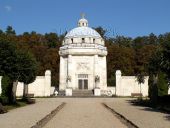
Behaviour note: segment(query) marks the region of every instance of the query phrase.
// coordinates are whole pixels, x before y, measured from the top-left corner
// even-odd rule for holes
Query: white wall
[[[45,75],[46,76],[37,76],[34,82],[28,85],[28,94],[34,94],[35,97],[40,96],[40,97],[43,96],[50,96],[51,84],[51,72],[50,70],[46,70]],[[20,82],[19,82],[17,86],[16,96],[21,96],[23,95],[23,91],[24,83]],[[1,76],[0,78],[0,95],[1,93]]]
[[[116,95],[119,96],[131,96],[131,93],[140,93],[140,84],[138,84],[138,82],[135,76],[123,76],[122,77],[121,72],[122,71],[118,70],[116,72]],[[148,96],[148,81],[149,77],[147,76],[145,76],[145,80],[144,84],[141,84],[141,92],[143,96]]]

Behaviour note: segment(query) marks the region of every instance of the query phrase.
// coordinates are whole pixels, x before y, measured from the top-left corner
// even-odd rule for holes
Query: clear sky
[[[57,32],[59,34],[67,30],[67,31],[77,26],[77,22],[82,12],[86,14],[86,19],[88,19],[90,27],[94,27],[101,26],[107,29],[110,35],[121,35],[133,37],[147,35],[152,32],[158,35],[166,32],[170,32],[170,0],[0,0],[0,29],[5,30],[8,25],[11,25],[15,29],[17,34],[20,34],[27,31],[28,32],[35,31],[39,33]]]

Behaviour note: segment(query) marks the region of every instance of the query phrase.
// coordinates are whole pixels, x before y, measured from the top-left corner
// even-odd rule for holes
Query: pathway
[[[119,121],[121,120],[118,119],[108,110],[101,104],[104,99],[99,98],[65,98],[61,100],[65,102],[66,102],[66,106],[51,120],[46,124],[45,128],[57,128],[55,127],[62,128],[126,128],[126,126]]]
[[[160,112],[148,107],[135,106],[130,103],[130,101],[133,99],[125,98],[115,98],[111,101],[105,101],[105,102],[109,107],[114,109],[117,112],[125,117],[136,125],[140,128],[170,128],[170,114],[168,114]]]
[[[36,124],[36,122],[40,120],[48,114],[63,102],[57,101],[56,102],[56,98],[45,98],[43,99],[39,98],[37,99],[36,100],[36,104],[30,105],[23,107],[15,109],[12,110],[7,113],[3,114],[0,114],[0,128],[29,128],[34,125]]]

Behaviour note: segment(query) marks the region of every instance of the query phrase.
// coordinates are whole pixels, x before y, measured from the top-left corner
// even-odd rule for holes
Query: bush
[[[0,114],[6,113],[8,111],[5,109],[4,108],[0,102]]]
[[[0,103],[2,103],[2,105],[6,105],[10,102],[9,101],[8,97],[2,95],[0,98]]]
[[[161,72],[158,74],[158,84],[157,82],[158,90],[158,96],[161,96],[168,95],[168,82],[167,75],[165,73]]]
[[[154,108],[157,104],[158,96],[158,88],[156,83],[154,83],[154,77],[155,76],[151,75],[150,74],[148,83],[149,85],[149,96],[151,103],[151,104]]]
[[[3,78],[2,76],[2,92],[1,96],[0,101],[3,105],[8,104],[10,101],[11,94],[12,88],[12,83],[9,77],[8,76],[4,76]]]

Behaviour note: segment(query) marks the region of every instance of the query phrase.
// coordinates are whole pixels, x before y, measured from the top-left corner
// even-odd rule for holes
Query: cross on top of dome
[[[78,27],[88,27],[88,22],[85,18],[84,19],[85,15],[83,12],[81,15],[81,18],[78,22]]]

